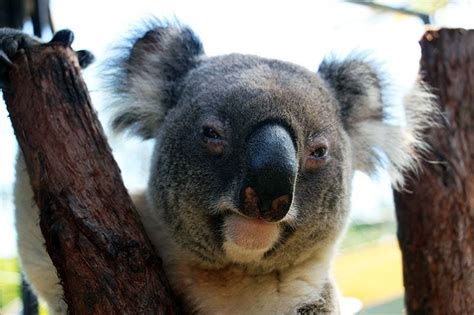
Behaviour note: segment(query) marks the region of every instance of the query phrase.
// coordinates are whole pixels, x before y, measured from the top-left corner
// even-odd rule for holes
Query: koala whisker
[[[290,209],[286,215],[280,222],[283,224],[287,224],[290,226],[296,227],[298,224],[299,216],[298,218],[299,211],[298,206],[294,204],[292,204],[290,208]]]
[[[239,210],[237,206],[235,204],[232,198],[228,196],[225,196],[218,199],[218,200],[211,209],[211,214],[213,215],[229,213],[233,213],[241,215]]]
[[[188,239],[190,240],[186,240],[185,245],[186,243],[186,248],[194,252],[198,252],[202,255],[206,255],[209,260],[213,260],[212,257],[215,257],[216,252],[216,248],[205,239],[203,239],[199,241],[192,239]]]

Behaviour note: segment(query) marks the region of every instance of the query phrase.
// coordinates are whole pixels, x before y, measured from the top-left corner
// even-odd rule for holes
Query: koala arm
[[[17,233],[17,244],[19,257],[22,271],[26,279],[31,286],[36,295],[47,303],[50,314],[67,314],[67,306],[63,299],[63,291],[56,270],[44,245],[45,242],[39,224],[39,209],[34,200],[34,196],[26,166],[22,153],[20,152],[17,157],[16,168],[16,176],[14,187],[15,222]]]

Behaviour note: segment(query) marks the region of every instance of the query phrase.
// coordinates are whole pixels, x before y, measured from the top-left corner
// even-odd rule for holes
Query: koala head
[[[152,207],[180,249],[202,264],[216,267],[234,264],[255,272],[266,272],[288,266],[311,255],[327,256],[344,228],[348,212],[353,170],[358,169],[370,173],[378,167],[385,167],[391,172],[395,185],[401,185],[403,172],[415,164],[417,148],[422,146],[419,134],[431,111],[429,94],[417,85],[405,106],[405,123],[401,126],[387,123],[385,117],[387,103],[384,98],[384,87],[376,69],[363,59],[351,58],[341,61],[324,61],[316,73],[290,63],[248,55],[234,54],[215,57],[205,57],[201,43],[188,27],[157,23],[133,41],[111,69],[113,75],[112,90],[117,111],[112,124],[118,130],[129,130],[144,138],[156,140],[149,181],[148,196]]]

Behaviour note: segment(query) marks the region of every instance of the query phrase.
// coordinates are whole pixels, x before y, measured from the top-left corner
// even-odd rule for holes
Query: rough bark
[[[474,314],[474,68],[474,32],[458,29],[442,29],[438,31],[428,31],[420,42],[422,50],[421,73],[423,78],[433,89],[439,100],[440,107],[447,125],[440,128],[432,128],[427,134],[427,140],[431,147],[431,152],[424,157],[422,174],[411,176],[405,192],[395,193],[395,200],[398,223],[398,235],[403,256],[404,284],[406,292],[405,301],[408,314]]]
[[[145,234],[131,200],[122,182],[119,169],[112,155],[82,79],[77,59],[72,50],[59,44],[50,44],[35,47],[18,55],[9,73],[12,87],[4,95],[13,126],[26,162],[37,204],[41,210],[40,225],[46,240],[46,246],[61,279],[70,314],[169,314],[176,313],[175,303],[161,267],[161,263]]]

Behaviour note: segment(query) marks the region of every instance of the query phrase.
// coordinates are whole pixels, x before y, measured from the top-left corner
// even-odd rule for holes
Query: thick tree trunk
[[[161,268],[161,264],[145,234],[130,198],[122,182],[119,168],[114,160],[90,101],[87,89],[81,77],[77,58],[72,50],[60,44],[50,44],[35,47],[17,57],[10,72],[11,88],[4,95],[15,132],[24,155],[37,203],[41,211],[41,228],[46,240],[46,246],[60,277],[69,309],[72,314],[171,314],[176,312],[174,300]]]
[[[395,194],[395,200],[398,223],[398,235],[403,256],[404,282],[406,292],[405,301],[408,314],[474,314],[474,32],[457,29],[443,29],[439,31],[428,31],[420,42],[422,50],[421,73],[424,80],[433,87],[446,121],[446,126],[430,130],[427,136],[432,151],[424,158],[422,174],[411,176],[405,192]]]

